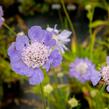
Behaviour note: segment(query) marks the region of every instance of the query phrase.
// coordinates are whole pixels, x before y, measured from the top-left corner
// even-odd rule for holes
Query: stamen
[[[88,66],[85,62],[81,62],[76,66],[75,70],[76,68],[76,71],[82,74],[85,74],[88,68]]]
[[[33,43],[23,50],[22,55],[22,59],[25,64],[29,67],[35,68],[43,65],[48,59],[49,54],[49,50],[48,47],[43,44],[38,42],[35,42]]]

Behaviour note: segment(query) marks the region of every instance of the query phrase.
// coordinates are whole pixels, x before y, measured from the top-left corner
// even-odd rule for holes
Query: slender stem
[[[69,23],[71,29],[73,33],[72,41],[73,43],[72,47],[74,54],[76,50],[76,44],[77,40],[76,36],[77,37],[74,27],[74,26],[67,11],[64,3],[64,0],[61,0],[61,2],[64,12]]]
[[[44,96],[42,83],[40,83],[40,84],[41,95],[43,106],[44,104],[43,109],[46,109],[45,97]]]
[[[76,35],[74,28],[74,27],[68,13],[65,7],[64,1],[62,0],[61,1],[63,9],[68,21],[74,35],[75,37]]]
[[[93,20],[94,8],[91,10],[93,11],[89,10],[89,13],[93,13],[92,14],[91,18],[89,18],[89,31],[91,43],[90,44],[90,57],[92,60],[93,56],[93,52],[92,54],[94,45],[95,39],[94,41],[95,37],[93,34],[92,28],[91,25]]]
[[[13,35],[16,35],[16,31],[15,33],[6,23],[3,23],[3,26],[9,30]]]
[[[106,84],[104,83],[100,90],[100,94],[103,92],[106,86]]]
[[[48,94],[46,98],[47,100],[47,108],[50,109],[50,106]]]

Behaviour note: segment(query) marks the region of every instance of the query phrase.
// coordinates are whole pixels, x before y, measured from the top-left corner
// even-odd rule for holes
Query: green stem
[[[103,92],[106,86],[106,84],[104,83],[100,90],[100,94]]]
[[[92,60],[93,56],[93,51],[95,40],[95,35],[94,37],[91,25],[93,20],[94,9],[91,10],[93,11],[89,10],[89,13],[92,13],[92,15],[90,19],[89,20],[89,28],[90,40],[91,40],[90,45],[90,57]]]
[[[45,97],[44,96],[42,83],[40,83],[40,84],[41,95],[43,106],[44,104],[43,109],[46,109]]]
[[[12,34],[16,36],[16,32],[15,32],[5,23],[3,23],[3,26],[9,30]]]
[[[46,98],[47,100],[47,108],[50,109],[49,99],[48,94]]]
[[[77,36],[75,31],[74,26],[67,11],[64,3],[64,0],[61,0],[61,2],[64,12],[69,23],[71,29],[73,33],[72,42],[73,44],[72,49],[74,53],[76,52],[76,48]]]
[[[61,0],[62,6],[67,19],[71,28],[74,35],[75,37],[76,35],[74,28],[74,27],[68,13],[65,6],[64,1],[65,0]]]

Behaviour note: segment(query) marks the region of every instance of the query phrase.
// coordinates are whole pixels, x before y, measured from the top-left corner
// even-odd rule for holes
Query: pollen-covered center
[[[48,60],[49,52],[49,51],[48,47],[43,44],[38,42],[35,42],[33,43],[23,50],[22,55],[22,59],[25,64],[29,67],[34,68],[41,66]]]
[[[75,70],[80,73],[83,74],[85,74],[87,71],[88,67],[87,63],[83,62],[81,62],[76,66]]]
[[[102,74],[103,79],[109,86],[109,66],[105,66],[107,67],[103,67]]]

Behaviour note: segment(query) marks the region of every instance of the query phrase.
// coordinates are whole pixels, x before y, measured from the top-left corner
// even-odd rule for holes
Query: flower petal
[[[49,59],[48,62],[46,62],[43,66],[43,68],[45,68],[47,72],[49,71],[51,62],[50,61]]]
[[[107,56],[106,61],[109,66],[109,56]]]
[[[42,28],[39,26],[33,26],[29,29],[28,34],[29,38],[34,42],[35,41],[41,41],[43,37],[43,33],[44,35]]]
[[[20,51],[24,50],[22,49],[26,47],[29,45],[29,40],[27,36],[23,35],[18,35],[16,39],[16,50]]]
[[[44,36],[43,41],[45,45],[51,47],[55,45],[56,45],[56,41],[53,39],[52,38],[52,33],[42,30],[44,31]]]
[[[22,60],[18,60],[20,61],[14,62],[12,60],[11,64],[13,71],[14,71],[19,74],[22,75],[24,75],[30,77],[34,72],[35,71],[31,68],[30,68],[23,63]]]
[[[101,75],[98,71],[94,70],[93,69],[90,79],[91,77],[91,81],[93,85],[93,86],[97,85],[101,78]]]
[[[50,56],[50,60],[52,60],[52,66],[55,67],[61,64],[62,58],[62,57],[59,53],[57,49],[56,49],[53,51],[52,52]]]
[[[15,46],[15,42],[14,42],[9,46],[8,51],[8,55],[10,56],[10,60],[13,61],[14,60],[15,61],[20,60],[20,57],[18,51],[16,51]]]
[[[0,27],[3,25],[4,19],[2,16],[0,19]]]
[[[73,33],[67,30],[63,30],[58,36],[62,39],[66,39],[65,40],[69,37],[71,37],[69,36]]]
[[[109,84],[106,88],[106,89],[109,93]]]
[[[13,54],[15,51],[15,42],[14,42],[9,46],[8,50],[8,54],[9,56],[13,55]]]
[[[32,76],[29,78],[29,82],[31,85],[40,84],[44,78],[44,76],[41,70],[40,69],[36,69]]]
[[[0,17],[2,17],[4,13],[3,12],[2,6],[0,6]]]

